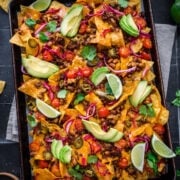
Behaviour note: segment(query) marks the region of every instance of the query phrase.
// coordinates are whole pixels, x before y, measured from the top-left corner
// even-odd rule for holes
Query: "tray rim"
[[[27,122],[25,122],[26,115],[25,104],[25,95],[22,93],[18,91],[18,89],[19,85],[22,80],[22,75],[21,73],[17,71],[19,65],[17,59],[21,58],[20,53],[20,49],[17,45],[11,44],[12,58],[13,71],[15,91],[16,106],[17,112],[18,126],[18,130],[19,134],[18,135],[19,139],[20,153],[21,168],[20,173],[20,179],[31,179],[31,167],[29,161],[30,156],[29,151],[28,133]],[[145,12],[145,16],[148,22],[148,26],[152,29],[151,30],[153,45],[152,55],[154,60],[154,64],[153,68],[155,71],[156,78],[155,79],[155,83],[160,93],[161,97],[162,104],[166,107],[165,99],[164,88],[162,77],[162,73],[161,69],[159,53],[158,48],[155,28],[151,3],[151,0],[142,0],[144,6]],[[10,2],[9,7],[9,13],[10,35],[13,36],[15,28],[17,28],[17,18],[16,13],[14,17],[14,15],[15,11],[17,14],[18,9],[21,4],[25,5],[29,5],[31,3],[35,1],[35,0],[14,0]],[[164,175],[168,174],[170,179],[174,180],[176,179],[175,162],[173,157],[172,159],[168,159],[168,173]],[[167,140],[166,143],[170,146],[168,147],[172,148],[172,144],[170,132],[169,123],[165,124],[167,134],[166,135]],[[66,1],[62,0],[61,2],[65,3],[64,2],[68,3],[72,2],[70,0]],[[167,178],[166,175],[165,177],[155,178],[158,179],[162,179]],[[19,52],[19,55],[15,54]],[[172,174],[169,174],[170,170]]]

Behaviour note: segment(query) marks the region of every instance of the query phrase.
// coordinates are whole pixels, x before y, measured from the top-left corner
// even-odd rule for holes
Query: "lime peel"
[[[108,81],[108,83],[110,87],[115,98],[117,99],[121,96],[123,88],[122,83],[119,77],[114,74],[108,73],[110,74],[106,74],[106,77]]]
[[[50,118],[54,118],[58,117],[61,113],[55,109],[54,108],[43,101],[37,98],[36,101],[36,105],[39,111],[47,117]]]
[[[141,172],[143,172],[144,163],[145,149],[146,144],[144,143],[140,143],[136,144],[133,148],[131,152],[131,159],[132,163],[136,169],[140,171]]]
[[[32,7],[34,9],[38,11],[44,11],[45,10],[50,6],[51,0],[37,0],[31,4],[30,7]]]
[[[176,155],[164,142],[160,139],[156,133],[154,133],[152,138],[151,141],[152,146],[155,152],[162,157],[167,158],[172,158],[176,156]]]

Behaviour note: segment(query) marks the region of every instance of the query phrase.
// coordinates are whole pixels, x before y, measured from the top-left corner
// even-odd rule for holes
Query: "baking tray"
[[[12,56],[14,75],[15,88],[15,92],[17,111],[18,126],[19,136],[19,140],[21,160],[21,166],[20,179],[25,180],[31,179],[31,169],[29,161],[30,157],[29,148],[29,144],[28,127],[26,119],[26,108],[25,95],[17,90],[19,86],[20,86],[22,82],[21,63],[21,52],[20,47],[15,45],[11,45],[12,49]],[[152,29],[151,31],[153,47],[151,54],[152,54],[152,58],[154,62],[153,70],[154,70],[156,76],[155,81],[156,86],[161,94],[162,99],[162,103],[165,107],[165,99],[163,87],[162,77],[160,63],[156,38],[155,28],[154,26],[152,9],[150,0],[143,0],[143,9],[148,25]],[[9,17],[11,36],[14,36],[15,31],[18,27],[17,18],[17,13],[20,9],[20,5],[24,5],[26,6],[35,1],[33,0],[13,0],[9,6]],[[163,179],[174,180],[176,179],[175,166],[174,159],[169,159],[168,162],[167,173],[156,179]],[[166,132],[165,137],[167,145],[172,149],[172,143],[171,141],[169,125],[166,123]],[[73,0],[59,0],[59,2],[69,5],[75,1]]]

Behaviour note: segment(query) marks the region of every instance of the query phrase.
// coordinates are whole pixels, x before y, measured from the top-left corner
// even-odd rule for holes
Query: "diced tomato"
[[[84,34],[86,32],[87,28],[87,24],[86,23],[82,23],[80,26],[79,31],[80,34]]]
[[[131,53],[130,49],[127,47],[123,47],[119,48],[119,55],[122,57],[127,58]]]
[[[69,70],[68,72],[67,70],[66,76],[67,78],[72,79],[76,78],[77,74],[77,71],[73,70]]]
[[[84,175],[83,180],[91,180],[91,177],[85,176]]]
[[[148,49],[151,49],[152,47],[152,41],[148,38],[144,38],[143,41],[143,46]]]
[[[64,54],[65,59],[69,61],[72,61],[75,56],[75,54],[71,51],[67,50]]]
[[[109,114],[109,110],[105,107],[101,107],[98,111],[98,115],[100,118],[104,118],[108,116]]]
[[[55,176],[60,177],[61,176],[59,168],[59,164],[58,163],[54,163],[51,168],[51,171]]]
[[[47,61],[52,61],[53,59],[53,57],[51,53],[47,50],[46,49],[43,53],[43,59]]]
[[[38,160],[38,167],[44,169],[42,168],[47,168],[49,166],[49,162],[45,160]]]
[[[118,149],[122,149],[127,147],[128,146],[128,142],[126,140],[122,139],[119,140],[119,141],[115,143],[115,145]]]
[[[98,142],[94,141],[91,141],[90,144],[90,148],[91,146],[92,153],[96,154],[97,152],[101,151],[101,146]]]
[[[45,119],[45,117],[42,113],[38,112],[35,112],[35,117],[38,121],[39,120]]]
[[[85,67],[81,68],[82,75],[85,77],[89,77],[92,73],[92,69],[89,67]]]
[[[56,108],[60,106],[60,100],[58,98],[54,98],[51,103],[52,106]]]
[[[127,14],[133,14],[134,10],[129,6],[128,7],[124,9],[124,13]]]
[[[157,134],[162,135],[165,133],[165,127],[163,125],[159,124],[155,124],[153,127],[153,129]]]
[[[142,28],[146,27],[147,23],[145,19],[141,17],[134,17],[134,20],[137,26],[142,29]]]
[[[126,158],[122,158],[120,159],[118,164],[120,168],[124,169],[128,167],[128,160]]]
[[[81,131],[84,130],[84,126],[82,122],[82,120],[78,119],[77,119],[73,122],[75,123],[75,127],[77,131]]]
[[[150,53],[147,53],[143,51],[140,56],[141,58],[147,60],[151,60],[151,56]]]
[[[40,146],[39,142],[35,141],[34,141],[30,143],[29,146],[30,151],[37,152],[38,150],[39,152]]]

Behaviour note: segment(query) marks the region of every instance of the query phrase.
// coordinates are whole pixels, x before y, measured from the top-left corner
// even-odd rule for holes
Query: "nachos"
[[[119,1],[99,0],[84,1],[79,0],[69,7],[53,0],[48,10],[40,12],[30,7],[21,6],[21,10],[18,14],[18,28],[10,42],[21,47],[22,51],[22,65],[23,81],[18,90],[25,94],[28,109],[27,120],[30,127],[30,135],[32,139],[29,145],[32,176],[36,179],[42,180],[65,179],[119,179],[126,180],[155,178],[167,172],[167,159],[155,152],[151,145],[151,139],[156,135],[163,141],[165,130],[165,125],[168,120],[169,112],[162,104],[160,94],[154,83],[153,60],[151,56],[151,50],[153,46],[151,35],[151,29],[148,25],[146,19],[140,12],[140,0]],[[143,156],[140,165],[136,164],[133,154],[137,145],[143,145],[141,151]]]

